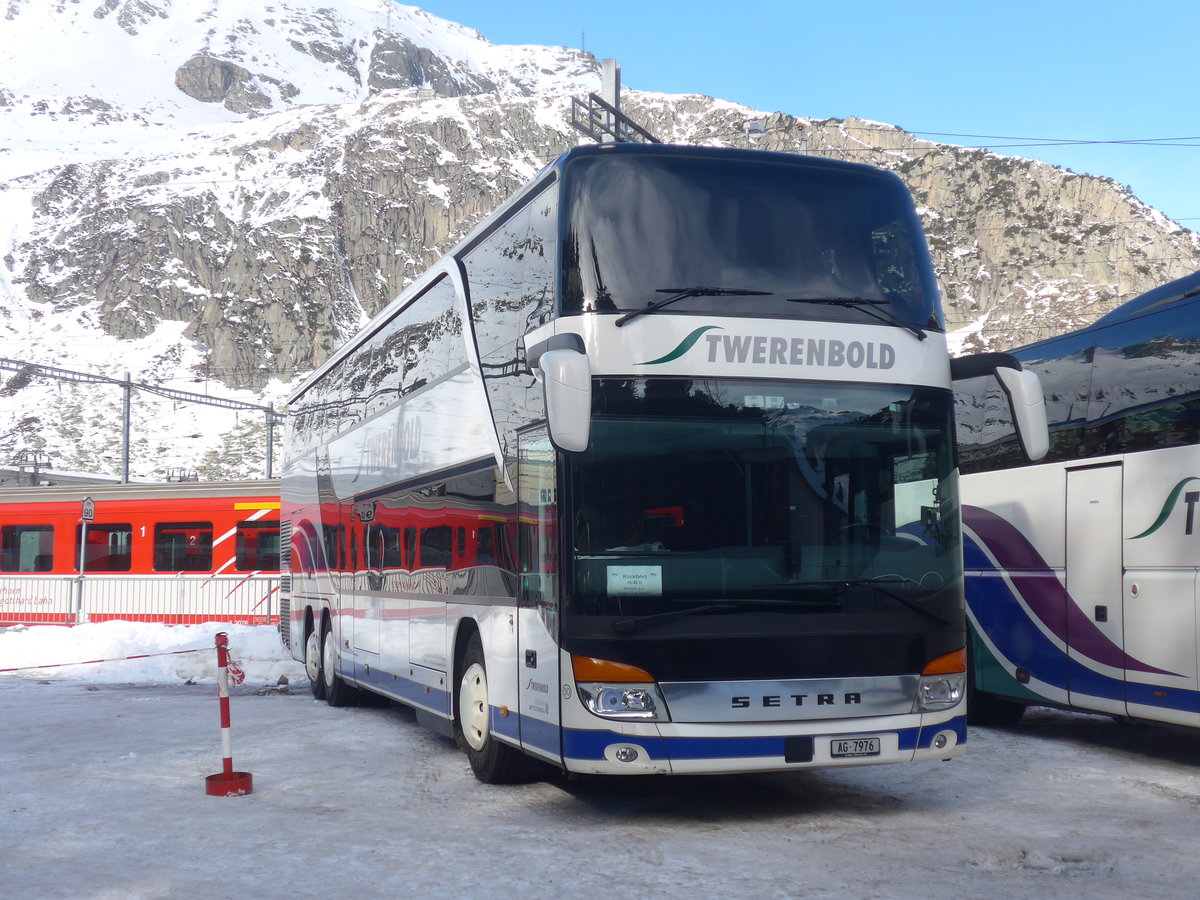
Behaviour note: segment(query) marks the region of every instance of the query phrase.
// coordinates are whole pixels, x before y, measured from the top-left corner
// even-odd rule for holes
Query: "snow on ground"
[[[718,778],[568,779],[542,769],[527,784],[490,788],[477,783],[453,743],[426,731],[401,707],[334,709],[313,700],[299,666],[282,653],[273,629],[210,625],[173,628],[103,622],[70,629],[46,627],[0,631],[0,669],[153,653],[169,656],[0,674],[0,895],[13,900],[237,897],[246,898],[523,897],[860,898],[1191,898],[1200,872],[1195,846],[1200,824],[1200,734],[1118,724],[1106,718],[1037,710],[1012,729],[972,729],[967,755],[951,762]],[[221,772],[218,708],[212,647],[216,630],[228,631],[232,654],[248,675],[231,699],[234,765],[254,776],[253,794],[225,799],[206,795],[203,777]]]

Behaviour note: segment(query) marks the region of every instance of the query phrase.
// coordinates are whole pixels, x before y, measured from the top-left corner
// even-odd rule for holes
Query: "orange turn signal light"
[[[966,672],[966,647],[937,657],[928,663],[922,671],[921,675],[934,675]]]
[[[572,655],[572,664],[576,682],[633,683],[652,683],[656,680],[645,671],[631,665],[595,658]]]

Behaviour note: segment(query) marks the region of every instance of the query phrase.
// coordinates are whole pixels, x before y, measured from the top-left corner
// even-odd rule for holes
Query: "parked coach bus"
[[[867,167],[802,156],[722,149],[618,144],[577,148],[563,155],[474,230],[306,381],[291,398],[283,493],[285,640],[307,668],[315,695],[341,706],[366,689],[412,705],[424,723],[456,737],[481,781],[515,778],[526,755],[581,773],[715,773],[947,759],[963,751],[965,635],[950,366],[933,272],[911,198],[898,177]],[[1036,421],[1037,384],[1007,360],[999,374]]]
[[[1198,579],[1200,572],[1200,342],[1200,272],[1138,296],[1084,329],[1012,351],[1022,364],[1040,375],[1045,392],[1051,439],[1049,452],[1042,463],[1030,466],[1019,453],[1002,403],[982,390],[964,393],[960,412],[967,581],[973,664],[973,720],[996,723],[1015,721],[1027,705],[1050,705],[1165,723],[1200,726]]]
[[[279,481],[249,482],[47,486],[0,489],[0,624],[63,624],[114,619],[185,624],[212,621],[264,624],[274,623],[279,561]],[[84,523],[84,500],[90,500],[92,519]]]

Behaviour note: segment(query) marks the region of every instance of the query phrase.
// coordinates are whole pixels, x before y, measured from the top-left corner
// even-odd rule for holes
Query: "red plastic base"
[[[252,793],[252,774],[245,772],[233,772],[229,774],[222,773],[206,776],[206,793],[211,796],[234,796]]]

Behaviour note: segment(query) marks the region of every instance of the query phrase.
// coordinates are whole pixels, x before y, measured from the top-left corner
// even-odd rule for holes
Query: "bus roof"
[[[802,154],[750,149],[657,143],[653,144],[623,142],[604,144],[585,144],[569,149],[545,166],[537,175],[506,198],[465,236],[391,300],[357,332],[338,347],[290,393],[287,404],[292,405],[342,359],[350,355],[358,345],[373,334],[399,309],[446,271],[442,261],[464,252],[490,229],[493,223],[526,196],[537,191],[556,178],[574,161],[605,156],[689,159],[722,159],[737,162],[786,165],[818,170],[835,171],[888,180],[903,186],[904,182],[894,173],[871,165]]]
[[[1144,293],[1125,303],[1096,320],[1091,327],[1104,326],[1127,320],[1135,316],[1153,311],[1163,306],[1183,300],[1200,294],[1200,270],[1192,274],[1167,283]]]
[[[1083,328],[1028,344],[1009,351],[1021,359],[1027,358],[1030,353],[1068,338],[1076,338],[1092,331],[1123,323],[1143,315],[1150,314],[1170,305],[1200,295],[1200,271],[1159,286],[1136,297],[1117,307]]]

